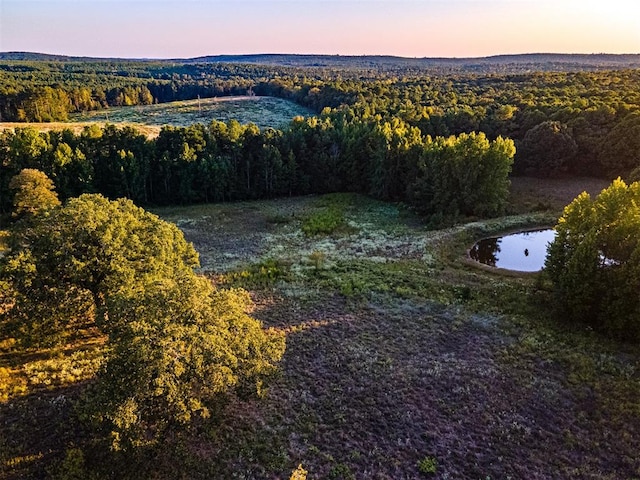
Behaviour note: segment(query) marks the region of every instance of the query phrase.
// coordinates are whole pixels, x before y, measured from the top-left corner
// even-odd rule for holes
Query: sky
[[[22,51],[81,56],[134,58],[188,58],[207,55],[230,54],[278,53],[362,55],[394,55],[408,57],[477,57],[502,54],[527,53],[640,53],[640,0],[279,0],[0,0],[0,52]]]

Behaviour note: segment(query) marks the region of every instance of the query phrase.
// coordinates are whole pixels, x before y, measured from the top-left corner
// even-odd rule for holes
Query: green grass
[[[464,253],[475,240],[494,233],[553,222],[555,212],[527,213],[433,230],[401,206],[352,195],[325,196],[163,209],[157,213],[178,223],[202,254],[204,269],[230,283],[251,288],[256,307],[250,314],[287,334],[287,349],[278,375],[271,381],[265,399],[249,400],[232,395],[224,398],[211,417],[154,449],[122,454],[111,453],[88,434],[73,416],[83,383],[89,381],[99,357],[77,348],[62,356],[55,352],[16,352],[9,342],[0,347],[0,381],[10,386],[0,407],[0,446],[0,478],[39,478],[53,471],[61,478],[92,472],[95,478],[287,478],[301,464],[310,478],[554,478],[607,480],[639,477],[640,421],[640,348],[607,339],[579,326],[566,324],[553,311],[549,286],[543,275],[506,275],[468,263]],[[305,219],[331,209],[339,209],[348,228],[325,235],[305,235],[302,230]]]
[[[290,101],[272,97],[217,97],[198,100],[192,100],[141,106],[115,107],[103,110],[71,115],[71,122],[105,121],[111,123],[125,123],[132,124],[186,126],[196,123],[203,123],[207,124],[213,120],[226,121],[236,118],[241,124],[254,123],[261,128],[281,128],[285,126],[296,116],[311,116],[313,112]]]
[[[426,475],[431,475],[436,473],[437,469],[437,460],[433,457],[425,457],[418,463],[418,468],[420,472]]]
[[[310,215],[304,220],[301,228],[304,233],[309,236],[320,235],[326,235],[334,233],[337,230],[345,225],[344,211],[337,207],[326,207]]]

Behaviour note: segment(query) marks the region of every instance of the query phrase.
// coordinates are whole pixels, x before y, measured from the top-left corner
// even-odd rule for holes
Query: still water
[[[511,270],[526,272],[534,272],[543,269],[548,246],[555,238],[555,230],[551,229],[522,232],[501,237],[483,239],[475,244],[469,254],[471,258],[483,264]]]

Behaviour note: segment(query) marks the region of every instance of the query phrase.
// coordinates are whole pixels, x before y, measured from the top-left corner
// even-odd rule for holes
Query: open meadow
[[[311,116],[313,112],[290,101],[274,97],[254,96],[238,96],[234,97],[218,97],[181,101],[150,105],[142,105],[126,107],[114,107],[103,110],[72,115],[71,120],[75,122],[100,121],[117,124],[121,123],[160,126],[164,125],[179,126],[188,126],[195,123],[202,123],[207,124],[213,120],[226,122],[232,119],[238,120],[242,124],[253,123],[262,128],[281,128],[285,126],[296,116]]]
[[[98,478],[141,478],[264,479],[287,478],[300,463],[312,479],[518,479],[612,479],[640,477],[640,417],[638,409],[640,353],[636,346],[607,340],[590,330],[553,321],[548,284],[543,275],[506,275],[473,266],[464,254],[475,239],[524,227],[552,225],[576,186],[555,182],[540,211],[433,229],[401,205],[376,201],[349,193],[263,201],[164,208],[155,212],[178,225],[200,253],[202,269],[218,285],[247,287],[256,305],[251,315],[287,334],[287,348],[279,371],[262,400],[230,396],[212,417],[158,446],[133,453],[112,454],[92,447],[77,419],[77,394],[99,365],[101,339],[82,335],[64,349],[12,354],[10,342],[1,345],[0,358],[5,389],[0,407],[0,479],[65,477],[74,465],[84,464]],[[512,210],[523,210],[533,189],[544,187],[538,180],[519,179],[511,197]]]
[[[284,128],[295,116],[310,116],[313,112],[290,101],[273,97],[249,96],[241,97],[219,97],[164,103],[160,104],[110,108],[71,115],[69,122],[0,122],[0,130],[31,127],[44,132],[69,129],[77,135],[86,127],[96,124],[102,127],[108,124],[113,124],[119,127],[132,127],[151,139],[157,137],[162,126],[187,126],[197,123],[207,124],[214,120],[226,122],[234,118],[243,124],[253,123],[262,129],[267,128]]]

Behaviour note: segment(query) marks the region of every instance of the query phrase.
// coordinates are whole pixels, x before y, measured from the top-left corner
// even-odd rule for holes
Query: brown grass
[[[598,178],[586,177],[562,178],[512,177],[509,201],[513,213],[522,213],[534,210],[549,210],[560,211],[578,195],[584,191],[592,195],[596,195],[610,184],[610,181]]]
[[[102,128],[109,123],[104,121],[88,121],[86,122],[60,122],[38,123],[0,122],[0,130],[9,130],[13,131],[17,128],[23,128],[30,127],[42,132],[57,131],[68,129],[72,131],[75,135],[79,135],[85,128],[96,124]],[[149,138],[153,138],[157,137],[160,131],[161,127],[156,125],[147,125],[127,122],[115,123],[120,127],[128,126],[134,128]]]

